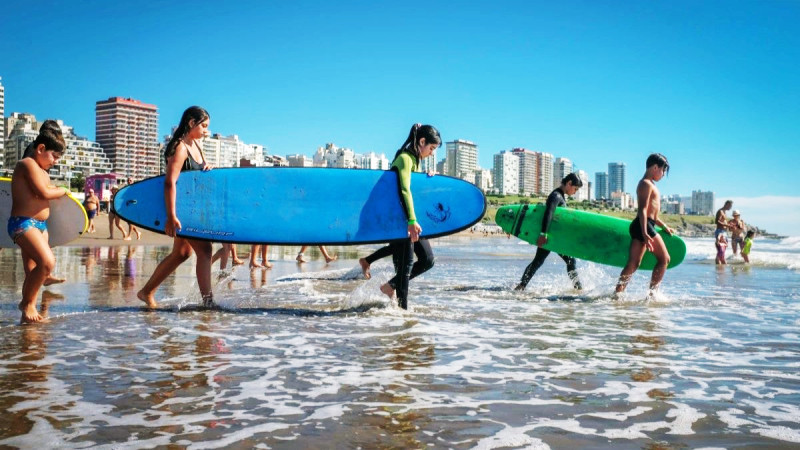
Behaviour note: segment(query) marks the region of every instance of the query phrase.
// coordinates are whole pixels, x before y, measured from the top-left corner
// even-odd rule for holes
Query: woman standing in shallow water
[[[431,246],[427,239],[421,238],[422,229],[416,220],[411,189],[411,173],[417,169],[421,160],[430,156],[441,143],[440,135],[437,129],[430,125],[414,124],[406,140],[397,153],[391,167],[397,174],[401,203],[407,215],[407,230],[409,238],[390,243],[396,275],[380,288],[383,293],[391,298],[397,295],[398,306],[407,310],[408,285],[410,280],[433,267],[434,258]],[[416,255],[417,261],[413,261],[412,253]]]
[[[137,297],[151,309],[157,306],[154,295],[157,288],[178,266],[189,258],[193,250],[197,255],[196,275],[204,307],[214,306],[211,285],[212,242],[183,238],[176,235],[176,231],[181,230],[181,224],[176,214],[176,184],[181,172],[193,170],[209,171],[212,167],[205,160],[200,141],[209,135],[209,128],[210,117],[206,110],[198,106],[192,106],[185,110],[176,131],[165,148],[165,156],[167,164],[164,185],[164,197],[167,216],[164,233],[174,238],[173,251],[160,262],[143,288],[137,293]]]

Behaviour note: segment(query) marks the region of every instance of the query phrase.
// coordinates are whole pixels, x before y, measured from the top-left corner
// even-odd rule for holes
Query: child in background
[[[42,127],[29,152],[15,167],[12,178],[12,206],[7,228],[9,235],[14,243],[20,247],[26,274],[22,289],[22,299],[18,307],[22,313],[20,323],[40,323],[46,319],[36,311],[36,304],[39,290],[50,275],[55,265],[55,258],[49,246],[46,222],[50,214],[49,201],[68,195],[68,189],[52,186],[48,172],[63,154],[66,145],[59,128],[57,133],[53,129]]]
[[[725,253],[727,248],[728,242],[725,233],[721,233],[717,235],[716,243],[717,253],[715,260],[716,264],[723,265],[727,264],[725,258]]]
[[[741,251],[741,254],[743,258],[745,263],[749,263],[749,256],[751,249],[753,239],[755,234],[753,230],[749,230],[746,235]]]

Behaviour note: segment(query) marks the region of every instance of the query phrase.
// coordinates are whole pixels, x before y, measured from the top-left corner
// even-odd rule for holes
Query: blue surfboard
[[[287,245],[344,245],[386,242],[407,237],[407,218],[400,199],[396,171],[320,168],[219,168],[207,172],[197,171],[182,172],[177,180],[176,212],[182,228],[177,234],[182,237],[220,242]],[[448,235],[470,227],[482,218],[486,209],[485,197],[477,187],[463,180],[439,175],[431,177],[423,173],[412,173],[411,184],[416,216],[426,238]],[[113,207],[123,219],[143,228],[164,234],[166,215],[164,201],[164,175],[143,180],[123,188],[116,194]]]

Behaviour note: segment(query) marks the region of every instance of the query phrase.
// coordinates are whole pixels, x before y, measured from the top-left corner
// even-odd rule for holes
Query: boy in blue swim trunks
[[[32,151],[15,165],[12,180],[12,208],[6,230],[14,243],[20,247],[26,274],[22,289],[22,299],[18,306],[22,314],[21,323],[35,323],[45,320],[35,308],[39,290],[50,275],[55,265],[55,258],[49,246],[46,222],[49,216],[49,201],[67,195],[68,190],[52,185],[47,171],[54,166],[57,160],[62,156],[66,146],[59,129],[58,131],[43,127],[32,145]]]

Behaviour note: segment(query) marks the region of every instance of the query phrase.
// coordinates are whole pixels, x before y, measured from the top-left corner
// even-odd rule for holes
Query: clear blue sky
[[[610,160],[628,163],[627,190],[633,190],[649,152],[663,152],[672,162],[671,175],[660,183],[662,193],[688,195],[695,189],[715,191],[718,198],[750,199],[751,209],[742,211],[744,219],[789,234],[800,220],[800,183],[794,177],[800,158],[800,1],[697,1],[651,1],[333,2],[327,1],[145,2],[141,5],[106,1],[13,3],[4,6],[0,22],[4,42],[0,73],[6,92],[6,112],[32,112],[39,118],[61,118],[81,135],[94,138],[94,102],[113,96],[131,97],[159,106],[161,135],[166,134],[186,107],[198,103],[212,113],[211,132],[239,135],[245,142],[265,145],[274,154],[312,153],[328,141],[360,152],[394,153],[414,121],[435,124],[446,140],[467,139],[479,144],[481,166],[491,168],[491,155],[517,146],[567,157],[587,172],[605,171]],[[789,214],[773,224],[757,220],[760,210],[786,204],[793,201]]]

